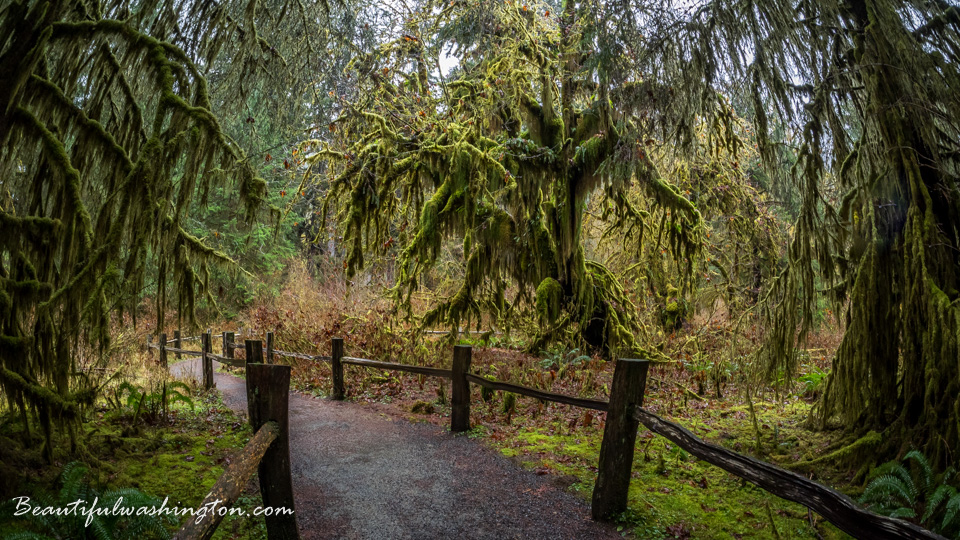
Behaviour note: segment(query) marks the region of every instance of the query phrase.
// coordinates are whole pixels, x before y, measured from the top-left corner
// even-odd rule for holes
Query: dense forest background
[[[805,471],[823,463],[861,492],[879,464],[916,452],[938,480],[910,518],[948,534],[960,528],[954,464],[960,432],[960,10],[942,0],[608,1],[224,1],[0,0],[0,386],[4,427],[48,461],[93,453],[86,436],[90,415],[151,369],[137,344],[144,334],[225,324],[274,331],[290,350],[324,352],[331,334],[348,330],[366,352],[442,363],[444,347],[465,339],[488,348],[491,373],[537,385],[602,395],[608,376],[604,363],[617,357],[650,358],[672,403],[730,402],[743,407],[755,452],[780,454],[778,434],[767,451],[754,403],[779,402],[809,440],[832,439],[818,452],[780,456]],[[319,386],[323,372],[295,366],[295,377],[306,391]],[[391,381],[368,381],[375,393],[401,392]],[[437,340],[423,330],[450,331]]]

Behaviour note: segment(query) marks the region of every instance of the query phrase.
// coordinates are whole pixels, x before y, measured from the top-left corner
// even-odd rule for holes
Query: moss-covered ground
[[[223,404],[216,392],[194,396],[193,408],[179,403],[171,409],[167,420],[149,424],[143,422],[133,425],[130,410],[102,406],[93,411],[84,426],[82,460],[89,467],[88,482],[99,491],[131,487],[160,499],[169,498],[167,507],[197,508],[237,451],[244,446],[251,436],[249,425]],[[53,464],[44,464],[29,441],[24,441],[17,425],[8,425],[3,428],[3,463],[16,465],[16,469],[4,470],[3,494],[5,499],[25,495],[35,499],[43,493],[53,493],[58,486],[57,479],[67,457],[60,454]],[[246,488],[235,506],[245,510],[249,517],[225,516],[213,538],[222,539],[265,539],[264,518],[251,516],[253,508],[262,505],[255,477]],[[9,521],[0,525],[0,537],[4,537],[23,522]],[[175,523],[167,523],[171,533],[180,527]]]
[[[641,427],[635,452],[628,511],[619,520],[625,531],[642,538],[842,538],[840,533],[808,513],[805,507],[782,500],[713,466],[697,460],[681,449]],[[569,478],[571,489],[589,499],[595,482],[602,430],[600,426],[569,429],[559,423],[541,427],[526,426],[508,432],[494,442],[501,452],[545,474],[554,474]],[[730,431],[726,433],[730,442],[749,443]]]

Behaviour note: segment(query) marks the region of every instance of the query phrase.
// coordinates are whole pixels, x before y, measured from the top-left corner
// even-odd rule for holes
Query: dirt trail
[[[588,504],[550,482],[550,478],[522,469],[498,453],[464,436],[455,436],[432,424],[413,424],[360,404],[317,399],[297,393],[290,393],[290,440],[292,471],[298,521],[304,539],[404,539],[489,538],[558,539],[621,538],[613,527],[590,521]],[[246,415],[245,380],[216,372],[215,383],[228,407]],[[171,370],[176,376],[197,378],[202,368],[198,358],[171,365]]]

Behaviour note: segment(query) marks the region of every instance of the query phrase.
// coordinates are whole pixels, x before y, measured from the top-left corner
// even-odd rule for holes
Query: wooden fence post
[[[266,332],[265,340],[266,354],[266,364],[274,364],[274,353],[273,349],[274,345],[274,333],[271,331]]]
[[[634,408],[642,405],[649,360],[618,359],[614,372],[605,427],[599,456],[598,475],[593,493],[591,513],[594,520],[608,520],[627,509],[629,484],[632,470],[634,452],[639,422],[633,412]]]
[[[161,367],[167,368],[168,364],[167,360],[166,343],[166,334],[161,332],[159,340],[159,359]]]
[[[182,343],[181,335],[181,331],[178,329],[174,331],[175,348],[181,349],[183,348]],[[176,360],[181,360],[182,356],[178,351],[175,355]]]
[[[472,350],[472,346],[456,345],[454,351],[452,370],[452,391],[451,401],[452,405],[451,418],[451,432],[462,432],[470,429],[470,388],[466,376],[470,369]]]
[[[263,356],[263,350],[262,341],[258,340],[245,340],[245,350],[246,356],[245,363],[248,365],[252,363],[262,364],[264,359]]]
[[[260,363],[251,363],[252,358],[248,356],[246,371],[246,384],[249,419],[255,434],[265,422],[275,421],[279,427],[279,436],[267,449],[258,468],[259,484],[264,507],[276,510],[287,509],[290,513],[282,511],[264,516],[269,540],[299,539],[292,486],[289,451],[289,437],[288,404],[291,367],[283,365],[271,365]],[[262,351],[259,341],[245,341],[248,352],[259,349],[262,361]]]
[[[223,346],[222,344],[223,351],[223,355],[225,358],[232,359],[234,358],[234,332],[222,332]]]
[[[342,359],[344,350],[342,338],[332,338],[331,364],[333,388],[332,399],[337,400],[343,400],[345,396],[344,377]]]
[[[203,385],[205,390],[208,390],[214,387],[213,376],[213,360],[208,355],[212,353],[211,333],[208,330],[208,332],[201,334],[201,355],[203,375]]]

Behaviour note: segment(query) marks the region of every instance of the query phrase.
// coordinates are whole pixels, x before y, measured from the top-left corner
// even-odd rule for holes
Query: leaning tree
[[[326,7],[321,3],[309,10],[300,2],[198,2],[171,0],[155,2],[76,0],[11,0],[0,6],[0,270],[0,386],[11,407],[21,410],[26,428],[30,409],[35,412],[46,438],[45,455],[52,456],[52,425],[73,426],[98,389],[80,367],[102,361],[109,344],[110,315],[119,307],[135,310],[144,289],[148,259],[157,264],[157,309],[162,315],[168,289],[174,291],[183,313],[192,313],[195,295],[205,287],[210,262],[231,260],[185,229],[192,201],[203,201],[213,185],[231,186],[247,220],[255,218],[266,188],[242,150],[222,128],[215,112],[245,100],[252,92],[271,93],[267,83],[275,81],[286,91],[285,69],[299,64],[299,57],[283,58],[304,30],[318,36]],[[224,91],[211,91],[206,80],[214,78]]]
[[[620,235],[622,248],[639,254],[645,230],[677,264],[668,284],[676,295],[688,293],[696,257],[703,245],[703,219],[692,198],[678,188],[674,171],[660,173],[668,153],[666,142],[676,143],[708,163],[711,156],[735,152],[741,144],[729,106],[716,91],[703,93],[700,119],[678,115],[683,89],[644,75],[628,40],[609,40],[617,13],[598,2],[566,2],[558,12],[548,2],[423,2],[389,41],[351,63],[360,90],[358,99],[343,100],[343,114],[328,127],[334,140],[312,155],[312,162],[330,165],[320,181],[331,183],[326,203],[335,205],[347,255],[344,266],[351,274],[364,267],[364,254],[399,249],[394,297],[409,310],[411,296],[438,259],[444,241],[461,241],[465,273],[455,293],[428,309],[420,323],[459,325],[487,314],[502,322],[516,305],[534,306],[541,324],[533,349],[566,333],[611,353],[643,349],[636,309],[620,278],[585,251],[584,220],[589,207],[601,212],[608,234]],[[729,167],[696,166],[682,169],[698,180],[728,176],[731,183],[744,183],[743,175]],[[441,66],[453,59],[458,65],[446,74]]]

